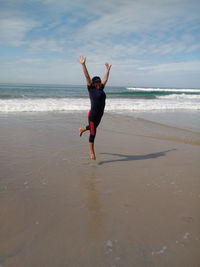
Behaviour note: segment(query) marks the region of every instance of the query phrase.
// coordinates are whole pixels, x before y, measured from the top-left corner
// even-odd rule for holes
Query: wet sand
[[[200,150],[200,134],[193,131],[185,130],[143,120],[117,115],[105,114],[102,122],[99,127],[96,139],[96,148],[97,162],[90,161],[88,157],[88,132],[80,138],[77,129],[87,121],[85,114],[43,113],[0,115],[0,122],[0,267],[32,267],[38,266],[47,267],[64,266],[99,267],[168,266],[172,267],[199,266],[200,260],[199,250],[200,244],[200,214],[199,210],[200,198],[199,162]]]

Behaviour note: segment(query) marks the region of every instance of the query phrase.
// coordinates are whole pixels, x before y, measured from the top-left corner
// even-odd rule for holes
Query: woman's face
[[[95,82],[93,83],[95,88],[98,89],[100,88],[101,84],[101,82]]]

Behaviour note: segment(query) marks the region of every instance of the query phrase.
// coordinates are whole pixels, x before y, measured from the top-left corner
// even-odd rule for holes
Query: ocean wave
[[[160,96],[156,96],[157,99],[167,99],[182,100],[189,99],[198,100],[200,99],[200,95],[196,95],[182,94],[169,94],[171,95]]]
[[[88,110],[89,103],[89,99],[75,98],[60,98],[62,99],[56,98],[34,99],[16,99],[0,100],[0,112],[19,112],[50,111],[73,111],[84,110]]]
[[[89,99],[83,98],[64,98],[60,99],[56,98],[46,99],[14,99],[0,100],[0,112],[41,112],[62,111],[69,112],[80,111],[84,111],[89,110],[90,106]],[[193,101],[193,99],[189,99],[182,101],[174,101],[174,99],[154,99],[156,100],[148,99],[145,100],[141,99],[132,99],[115,98],[106,100],[106,111],[123,112],[139,111],[162,110],[200,110],[200,102]]]
[[[130,87],[126,89],[129,89],[127,90],[139,91],[154,92],[171,92],[186,93],[200,93],[200,89],[183,89],[167,88],[135,88]]]

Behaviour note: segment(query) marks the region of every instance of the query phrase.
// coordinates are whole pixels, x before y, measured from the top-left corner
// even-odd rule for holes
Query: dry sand
[[[88,132],[80,138],[77,130],[86,119],[85,115],[75,114],[52,113],[48,114],[34,113],[30,114],[1,115],[0,122],[0,267],[7,267],[91,267],[108,267],[159,266],[182,267],[186,266],[195,267],[200,266],[200,204],[199,154],[200,134],[193,132],[120,115],[105,115],[99,127],[96,139],[96,146],[97,162],[90,161],[88,157]]]

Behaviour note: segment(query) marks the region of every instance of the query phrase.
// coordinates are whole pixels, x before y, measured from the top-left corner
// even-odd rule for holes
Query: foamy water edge
[[[106,111],[121,111],[119,112],[128,111],[142,111],[165,110],[200,110],[200,104],[199,97],[195,98],[182,95],[177,96],[175,95],[170,95],[168,96],[157,97],[157,99],[125,99],[115,98],[106,100]],[[0,112],[28,112],[59,111],[63,111],[68,112],[90,110],[90,102],[88,98],[60,98],[62,99],[54,98],[49,98],[47,99],[14,99],[0,100]]]

